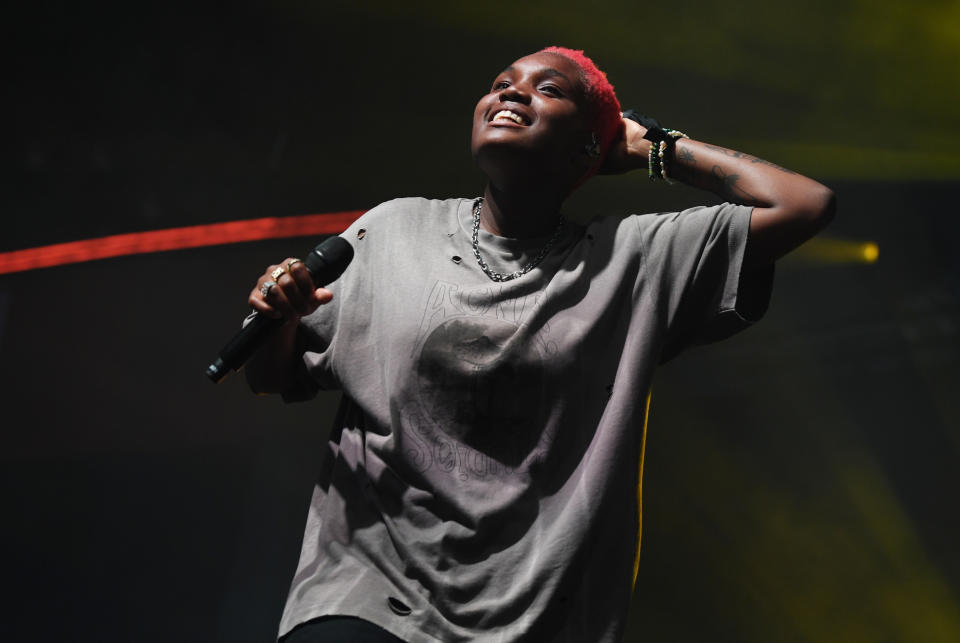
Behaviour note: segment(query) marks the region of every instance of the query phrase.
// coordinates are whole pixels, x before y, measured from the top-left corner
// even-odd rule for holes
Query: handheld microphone
[[[239,370],[255,351],[281,326],[285,323],[285,319],[269,317],[258,312],[224,347],[215,361],[206,368],[206,375],[215,383],[219,383],[228,375],[230,370]],[[317,288],[322,287],[336,280],[343,272],[352,260],[354,252],[350,243],[338,236],[333,236],[318,245],[304,258],[303,262]]]

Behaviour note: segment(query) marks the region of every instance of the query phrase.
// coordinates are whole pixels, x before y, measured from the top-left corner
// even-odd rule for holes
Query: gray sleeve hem
[[[724,294],[717,312],[717,316],[703,337],[703,341],[717,341],[733,334],[760,320],[767,311],[772,291],[774,272],[774,264],[749,271],[744,271],[743,262],[749,240],[749,226],[753,211],[751,207],[747,216],[736,216],[731,224],[732,232],[729,236],[729,256],[732,258],[724,287]]]
[[[302,325],[298,325],[297,332],[297,347],[296,351],[299,356],[295,381],[293,385],[286,390],[280,393],[282,400],[286,403],[303,402],[314,398],[321,389],[318,384],[307,368],[304,358],[308,343],[304,335],[306,331]]]

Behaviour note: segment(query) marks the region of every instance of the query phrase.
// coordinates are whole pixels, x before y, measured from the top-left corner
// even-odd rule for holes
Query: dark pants
[[[378,626],[362,619],[348,616],[330,616],[319,618],[300,625],[295,628],[282,639],[282,643],[403,643],[400,639]]]

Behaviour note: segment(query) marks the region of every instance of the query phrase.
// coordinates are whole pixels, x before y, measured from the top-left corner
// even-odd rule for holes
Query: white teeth
[[[506,118],[514,121],[519,124],[524,124],[523,118],[519,115],[509,110],[501,110],[496,114],[492,120],[497,120],[502,118]]]

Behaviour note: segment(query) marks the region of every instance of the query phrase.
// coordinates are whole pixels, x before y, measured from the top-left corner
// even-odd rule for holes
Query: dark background
[[[772,307],[763,323],[726,343],[695,350],[662,368],[654,387],[644,485],[644,544],[626,641],[954,641],[960,639],[958,342],[960,261],[955,250],[960,173],[956,62],[960,57],[960,2],[844,2],[800,2],[778,10],[763,3],[673,3],[666,9],[610,1],[589,11],[574,2],[485,3],[472,5],[295,2],[89,5],[38,2],[6,13],[6,108],[0,252],[119,233],[234,220],[369,208],[392,196],[473,196],[483,189],[467,148],[473,105],[497,72],[516,58],[551,43],[584,48],[606,69],[623,101],[701,139],[756,153],[824,181],[839,194],[839,217],[822,238],[780,263]],[[0,368],[3,589],[0,640],[265,641],[273,637],[297,554],[317,458],[337,396],[297,405],[251,396],[238,376],[214,387],[201,372],[244,315],[246,294],[265,265],[313,246],[315,239],[288,239],[127,257],[0,276]],[[593,179],[568,204],[575,217],[657,210],[713,200],[693,190],[650,185],[642,176]],[[879,245],[879,261],[861,259],[865,242]]]

